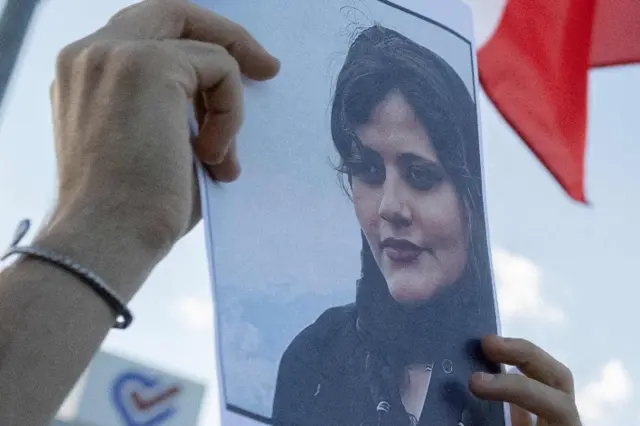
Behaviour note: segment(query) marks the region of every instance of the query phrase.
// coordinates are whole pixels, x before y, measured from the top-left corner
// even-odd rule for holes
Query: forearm
[[[54,415],[114,323],[115,316],[108,306],[91,288],[68,272],[40,260],[23,257],[0,274],[0,425],[41,426],[47,423]],[[122,222],[95,222],[82,215],[68,215],[40,233],[34,244],[65,255],[100,275],[120,296],[128,302],[164,253],[151,249],[138,238],[133,236]]]

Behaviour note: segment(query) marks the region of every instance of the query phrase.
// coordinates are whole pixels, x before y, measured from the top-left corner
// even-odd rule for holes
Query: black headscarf
[[[477,339],[488,332],[496,332],[495,314],[482,194],[481,160],[475,102],[461,78],[445,60],[430,50],[395,31],[378,25],[360,31],[351,44],[347,57],[338,77],[332,110],[332,139],[341,159],[340,169],[351,181],[350,158],[362,147],[354,128],[367,122],[373,109],[392,90],[398,90],[412,107],[427,131],[441,162],[465,207],[470,232],[469,255],[466,270],[456,282],[444,288],[420,306],[408,308],[400,305],[392,297],[363,235],[362,276],[357,285],[358,333],[367,350],[367,378],[375,406],[380,408],[382,425],[404,426],[412,424],[400,400],[398,375],[411,363],[436,363],[429,386],[426,409],[430,400],[437,399],[454,387],[457,401],[466,401],[466,380],[473,369],[497,370],[481,360]],[[434,403],[434,410],[423,410],[420,424],[443,426],[451,424],[451,418]],[[439,375],[443,360],[453,361],[453,374]]]
[[[389,292],[386,281],[376,263],[366,240],[363,235],[362,264],[362,277],[357,283],[356,305],[358,314],[357,326],[359,335],[367,350],[366,375],[370,392],[380,416],[380,424],[397,426],[412,425],[410,416],[405,410],[400,397],[400,378],[407,366],[413,363],[434,364],[427,399],[446,400],[453,404],[461,404],[460,398],[466,398],[466,389],[458,389],[452,394],[451,384],[460,388],[461,383],[477,367],[475,360],[482,362],[478,352],[478,338],[494,316],[491,300],[482,295],[491,286],[491,282],[474,282],[475,272],[468,266],[460,279],[451,285],[441,289],[431,298],[418,306],[406,307],[395,301]],[[434,409],[423,410],[420,424],[435,425],[456,424],[459,419],[450,419],[450,408],[434,405]],[[443,362],[450,362],[452,370],[442,374]],[[466,407],[459,407],[458,411],[461,417]],[[451,373],[455,379],[447,378],[446,373]]]

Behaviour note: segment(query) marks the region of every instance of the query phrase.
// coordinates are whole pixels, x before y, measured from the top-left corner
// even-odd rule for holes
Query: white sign
[[[202,401],[205,389],[201,384],[100,351],[89,366],[78,410],[77,421],[97,426],[197,426]]]
[[[242,176],[230,185],[214,183],[201,172],[201,194],[217,315],[216,328],[223,426],[436,425],[505,425],[503,404],[480,401],[471,395],[467,383],[473,371],[500,371],[470,346],[485,335],[499,332],[486,230],[477,93],[478,82],[471,13],[461,0],[199,0],[195,1],[242,25],[282,63],[280,74],[274,80],[246,85],[245,121],[237,139]]]

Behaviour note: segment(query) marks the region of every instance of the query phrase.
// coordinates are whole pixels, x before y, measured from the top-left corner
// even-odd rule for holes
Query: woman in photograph
[[[482,193],[481,164],[476,107],[469,91],[454,69],[437,54],[392,30],[377,25],[360,32],[351,45],[336,85],[331,118],[332,138],[340,159],[340,171],[344,176],[362,232],[362,269],[354,304],[329,309],[294,339],[281,359],[272,417],[275,425],[384,425],[395,426],[500,425],[504,417],[502,404],[481,402],[470,395],[467,382],[473,371],[499,371],[498,367],[485,362],[473,344],[480,336],[497,332]]]

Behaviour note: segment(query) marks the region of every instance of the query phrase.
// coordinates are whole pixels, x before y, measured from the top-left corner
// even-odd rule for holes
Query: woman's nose
[[[382,187],[383,193],[379,208],[379,216],[384,220],[395,226],[408,226],[412,223],[411,213],[405,196],[403,193],[402,184],[389,176]]]

